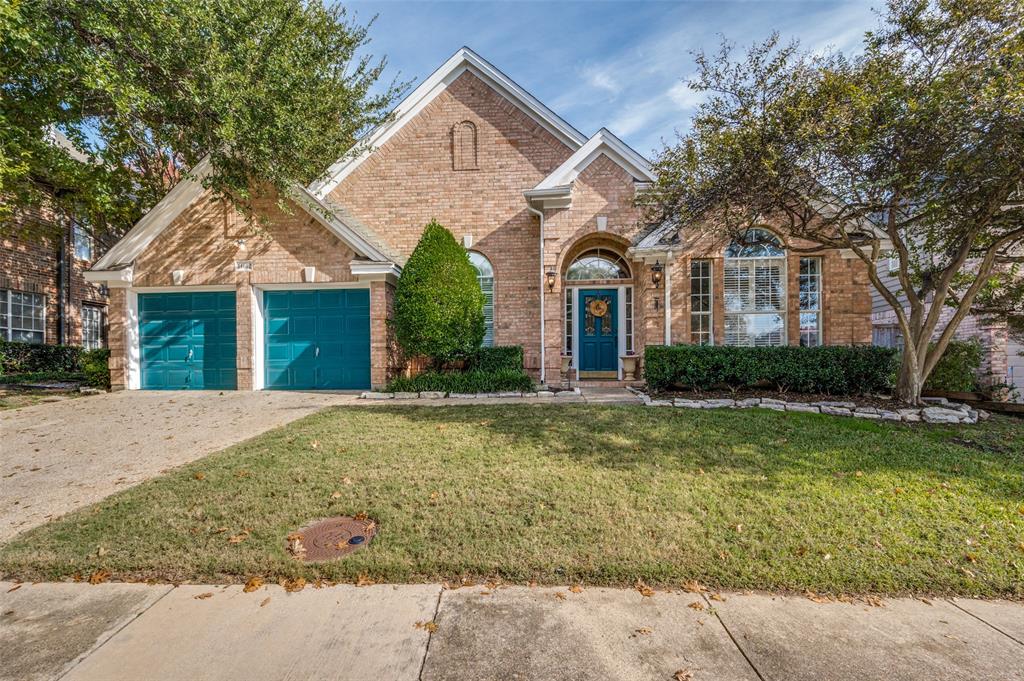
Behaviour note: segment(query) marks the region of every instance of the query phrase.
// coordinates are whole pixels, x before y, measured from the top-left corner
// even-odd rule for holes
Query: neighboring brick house
[[[49,215],[35,215],[32,220],[49,221],[57,227],[49,237],[27,236],[20,223],[4,225],[0,233],[0,339],[36,343],[81,345],[89,349],[103,347],[106,343],[107,298],[104,286],[85,281],[84,274],[94,260],[92,237],[71,222]],[[34,228],[33,233],[38,235],[40,230]]]
[[[380,385],[402,368],[387,327],[397,276],[429,220],[438,219],[467,247],[487,297],[488,343],[523,346],[526,368],[542,382],[623,379],[623,357],[642,354],[645,345],[688,342],[751,344],[868,344],[871,340],[869,285],[864,265],[850,254],[831,250],[812,258],[790,251],[788,237],[768,223],[739,245],[693,235],[672,226],[645,226],[633,199],[654,179],[649,162],[606,129],[587,138],[474,52],[463,47],[398,105],[390,122],[370,135],[363,153],[339,160],[311,187],[295,187],[286,199],[290,210],[280,211],[274,196],[260,200],[264,222],[252,229],[232,208],[211,199],[199,180],[208,169],[204,161],[195,168],[196,179],[182,181],[88,272],[90,280],[111,286],[110,334],[112,385],[131,388],[363,388]]]

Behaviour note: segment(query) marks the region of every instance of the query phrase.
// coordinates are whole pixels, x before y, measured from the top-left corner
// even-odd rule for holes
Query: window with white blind
[[[92,305],[83,305],[82,310],[82,319],[83,347],[88,350],[98,349],[104,347],[103,334],[103,326],[104,312],[103,308]]]
[[[712,266],[709,260],[692,260],[690,266],[690,342],[699,345],[709,345],[713,343],[712,328]]]
[[[799,289],[800,317],[800,346],[817,346],[822,344],[821,323],[821,308],[822,270],[821,259],[816,257],[800,258]]]
[[[41,294],[0,289],[0,338],[12,341],[42,344],[45,339],[45,296]]]
[[[485,298],[484,309],[484,314],[486,330],[482,345],[486,347],[494,346],[494,270],[489,260],[479,252],[470,251],[468,255],[470,261],[476,269],[478,282]]]
[[[753,228],[726,248],[724,273],[725,325],[725,344],[744,346],[773,346],[786,344],[785,321],[785,252],[779,239],[766,230]]]

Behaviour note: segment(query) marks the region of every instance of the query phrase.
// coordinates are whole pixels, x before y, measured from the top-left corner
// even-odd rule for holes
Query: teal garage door
[[[237,385],[236,362],[236,300],[234,292],[175,293],[139,294],[139,312],[141,363],[141,388],[146,389],[235,389]]]
[[[368,289],[329,289],[323,290],[264,291],[266,388],[273,389],[366,389],[370,387],[370,305]]]

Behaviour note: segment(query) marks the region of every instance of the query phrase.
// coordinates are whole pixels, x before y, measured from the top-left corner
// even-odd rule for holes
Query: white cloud
[[[689,111],[697,108],[706,98],[706,93],[702,91],[698,91],[691,89],[687,83],[687,78],[671,87],[667,93],[668,97],[681,109],[685,111]]]
[[[617,95],[621,91],[622,87],[613,74],[612,69],[605,67],[597,67],[592,66],[584,68],[583,73],[584,77],[588,84],[595,88],[609,92],[613,95]]]

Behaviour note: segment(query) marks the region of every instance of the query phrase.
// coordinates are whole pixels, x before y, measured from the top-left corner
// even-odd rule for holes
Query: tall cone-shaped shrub
[[[485,333],[484,297],[477,280],[476,270],[469,261],[466,251],[446,228],[432,220],[426,227],[420,240],[404,267],[396,288],[393,327],[396,339],[407,357],[425,356],[440,364],[468,357],[479,349]]]

